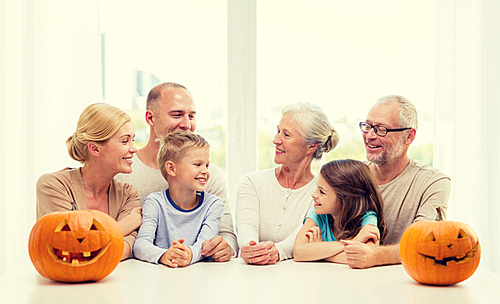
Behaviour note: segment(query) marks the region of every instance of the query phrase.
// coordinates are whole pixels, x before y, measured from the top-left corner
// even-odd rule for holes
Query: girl
[[[387,233],[387,229],[383,216],[382,200],[376,183],[368,167],[360,161],[347,159],[329,162],[322,167],[317,182],[317,188],[312,194],[314,201],[314,206],[310,208],[301,229],[296,238],[293,251],[296,261],[313,261],[322,260],[340,263],[347,263],[343,250],[344,246],[339,241],[343,239],[350,239],[364,243],[375,245],[382,243]]]

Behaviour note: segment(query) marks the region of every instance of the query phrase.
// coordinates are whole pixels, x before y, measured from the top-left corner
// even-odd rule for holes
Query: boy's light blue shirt
[[[191,210],[183,210],[174,203],[170,196],[168,188],[148,195],[144,201],[142,212],[143,217],[137,238],[133,247],[133,254],[136,258],[153,263],[158,264],[160,258],[168,249],[172,245],[172,241],[176,241],[181,238],[185,239],[184,244],[188,246],[192,252],[192,257],[191,264],[200,261],[205,257],[201,255],[202,244],[205,240],[209,240],[218,235],[220,220],[223,214],[224,204],[217,196],[203,192],[196,193],[201,196],[198,206]]]
[[[337,241],[333,234],[332,225],[328,218],[328,215],[324,214],[316,214],[314,211],[314,206],[308,210],[306,217],[312,219],[321,230],[322,237],[323,241]],[[378,223],[377,214],[373,211],[368,211],[364,214],[361,225],[362,226],[369,224],[374,225],[376,228]]]

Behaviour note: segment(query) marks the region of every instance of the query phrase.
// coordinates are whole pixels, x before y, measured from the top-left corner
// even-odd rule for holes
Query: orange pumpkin
[[[122,231],[115,220],[105,213],[94,210],[82,210],[78,211],[56,212],[45,215],[36,222],[31,231],[28,245],[30,258],[35,268],[42,276],[56,281],[71,282],[98,281],[110,274],[116,267],[120,261],[124,246]]]
[[[400,245],[400,253],[401,261],[407,273],[415,280],[420,283],[435,285],[449,285],[458,283],[470,277],[475,271],[479,264],[481,251],[479,241],[475,232],[467,225],[463,223],[450,221],[438,221],[434,222],[420,221],[412,224],[406,229],[402,237]]]

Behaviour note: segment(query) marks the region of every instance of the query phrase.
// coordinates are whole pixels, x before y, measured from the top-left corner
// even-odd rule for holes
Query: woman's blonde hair
[[[131,120],[130,116],[120,109],[105,103],[96,103],[90,105],[85,108],[79,118],[76,131],[66,141],[69,156],[73,159],[83,164],[88,157],[88,143],[92,141],[97,142],[104,142],[113,136],[123,124]]]

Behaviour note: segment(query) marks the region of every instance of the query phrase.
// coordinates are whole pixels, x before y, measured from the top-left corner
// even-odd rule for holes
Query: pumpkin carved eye
[[[71,231],[70,227],[66,224],[61,230],[62,231]]]
[[[426,241],[433,241],[435,242],[436,240],[433,232],[432,232],[427,236]]]
[[[103,226],[100,223],[94,219],[93,220],[93,221],[89,229],[90,230],[104,230]]]
[[[64,219],[63,220],[56,228],[54,232],[67,231],[71,231],[71,229],[67,223],[67,221],[68,220]]]
[[[459,234],[457,238],[459,239],[463,238],[467,238],[468,236],[466,232],[464,230],[460,229],[459,232]]]

